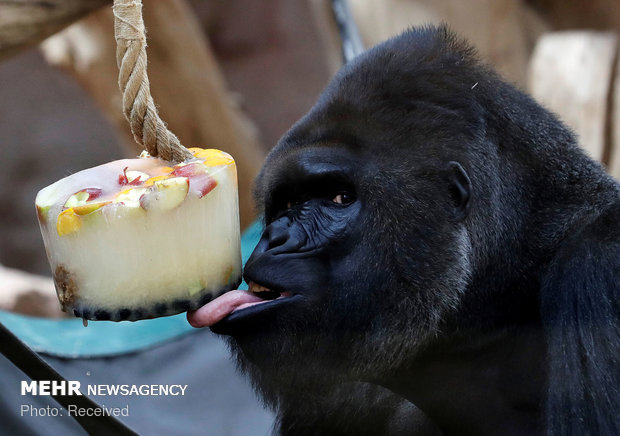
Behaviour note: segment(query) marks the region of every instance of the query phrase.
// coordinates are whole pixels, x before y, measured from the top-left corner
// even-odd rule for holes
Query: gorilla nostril
[[[267,249],[269,250],[280,246],[284,244],[288,239],[288,235],[284,233],[279,233],[275,234],[271,232],[268,238],[268,245]]]
[[[291,222],[287,217],[283,217],[273,222],[265,229],[264,236],[267,241],[267,251],[278,247],[284,244],[288,241],[290,236],[289,233]]]

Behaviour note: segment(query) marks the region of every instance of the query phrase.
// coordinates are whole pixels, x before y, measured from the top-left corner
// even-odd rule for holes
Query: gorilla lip
[[[274,291],[264,286],[256,284],[255,282],[249,282],[249,291],[240,290],[236,290],[228,292],[213,300],[196,311],[188,312],[187,318],[190,324],[195,327],[199,327],[212,326],[230,315],[239,311],[260,305],[270,305],[276,301],[285,299],[292,296],[291,292],[281,292]]]

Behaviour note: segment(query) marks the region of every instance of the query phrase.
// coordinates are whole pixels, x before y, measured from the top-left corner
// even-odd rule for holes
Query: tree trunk
[[[613,33],[574,31],[548,33],[539,40],[531,60],[529,75],[529,90],[536,99],[556,114],[575,131],[582,147],[594,158],[608,165],[610,139],[607,130],[610,107],[610,93],[612,89],[612,74],[617,48],[617,36]]]
[[[44,1],[38,0],[0,0],[0,60],[34,45],[92,11],[106,4],[111,3],[111,0],[48,0]]]

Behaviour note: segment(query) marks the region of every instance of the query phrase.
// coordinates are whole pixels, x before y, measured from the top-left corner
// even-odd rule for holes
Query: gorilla
[[[337,73],[311,110],[287,132],[270,153],[255,184],[255,196],[266,227],[243,273],[250,291],[230,291],[187,316],[191,324],[228,336],[238,361],[266,402],[278,411],[280,433],[295,434],[412,433],[423,418],[444,434],[514,434],[603,435],[620,434],[620,367],[620,184],[580,150],[573,135],[557,118],[477,60],[474,50],[444,27],[427,27],[408,31],[367,51]]]

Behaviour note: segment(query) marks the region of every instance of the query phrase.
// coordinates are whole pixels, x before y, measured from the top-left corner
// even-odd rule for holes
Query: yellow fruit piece
[[[162,176],[163,175],[167,175],[174,171],[174,168],[167,166],[163,166],[165,167],[157,167],[150,170],[151,176],[156,177]]]
[[[222,156],[226,154],[220,150],[216,149],[203,149],[195,153],[195,155],[198,158],[203,159]]]
[[[187,149],[192,153],[195,154],[199,152],[201,152],[204,150],[201,148],[196,147],[192,147]]]
[[[170,177],[169,175],[162,175],[160,176],[152,177],[146,180],[146,181],[144,184],[144,186],[149,186],[153,185],[157,181],[166,179]]]
[[[121,191],[117,193],[115,197],[117,197],[123,195],[127,195],[135,188],[130,188]]]
[[[77,206],[73,208],[75,214],[80,215],[85,215],[91,213],[109,203],[111,202],[109,201],[105,202],[92,203],[80,206]]]
[[[78,230],[82,226],[82,221],[79,215],[77,215],[72,207],[61,212],[58,217],[57,224],[57,231],[60,237],[74,232]]]
[[[214,158],[209,158],[204,160],[203,164],[206,166],[214,166],[229,165],[233,163],[234,163],[233,159],[225,157],[212,157]]]
[[[204,160],[203,164],[206,166],[213,166],[228,165],[234,163],[234,161],[230,155],[222,151],[215,149],[205,149],[201,151],[196,153],[194,157]]]

